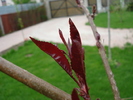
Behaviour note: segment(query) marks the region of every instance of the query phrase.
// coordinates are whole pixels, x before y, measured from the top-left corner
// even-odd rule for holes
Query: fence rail
[[[45,5],[41,6],[35,9],[31,9],[27,11],[25,11],[14,13],[9,14],[1,15],[1,19],[3,24],[4,30],[5,33],[3,34],[7,34],[18,30],[22,29],[21,25],[19,24],[23,24],[23,28],[25,28],[32,25],[42,22],[47,20],[46,13],[44,6]],[[19,19],[23,20],[22,21],[22,23],[19,23]]]

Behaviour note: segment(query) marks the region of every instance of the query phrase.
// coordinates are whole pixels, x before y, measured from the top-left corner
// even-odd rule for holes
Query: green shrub
[[[133,2],[132,2],[130,3],[129,4],[127,8],[127,11],[133,11]]]
[[[2,30],[0,28],[0,36],[4,35],[2,34]]]

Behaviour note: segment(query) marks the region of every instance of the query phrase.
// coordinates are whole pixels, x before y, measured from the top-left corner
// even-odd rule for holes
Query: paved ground
[[[56,42],[61,42],[61,39],[59,38],[58,29],[60,28],[63,32],[64,35],[66,39],[69,37],[69,25],[68,23],[69,17],[61,17],[63,18],[57,18],[46,21],[24,29],[16,32],[11,33],[11,34],[0,37],[0,53],[1,53],[7,50],[12,47],[21,43],[25,40],[23,39],[29,39],[29,36],[37,38],[41,40]],[[91,45],[91,46],[95,45],[95,40],[91,29],[90,26],[86,26],[85,23],[88,21],[85,15],[82,15],[78,16],[74,16],[70,17],[72,19],[79,31],[84,45]],[[133,28],[131,29],[111,29],[111,47],[117,46],[121,47],[127,42],[133,43]],[[108,45],[108,29],[104,28],[100,28],[98,27],[97,29],[98,31],[101,35],[101,41],[103,45]]]

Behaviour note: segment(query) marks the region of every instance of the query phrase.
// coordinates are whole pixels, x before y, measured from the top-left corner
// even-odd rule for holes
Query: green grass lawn
[[[69,93],[71,93],[73,88],[78,87],[75,83],[66,73],[52,58],[41,51],[33,42],[30,41],[26,42],[24,46],[20,46],[18,50],[12,50],[8,53],[2,56],[4,57],[4,58],[21,67],[27,70],[33,74],[52,84],[57,87]],[[98,51],[96,47],[86,46],[84,46],[85,50],[85,59],[86,69],[87,81],[90,88],[90,90],[89,90],[92,100],[96,100],[96,98],[100,98],[102,100],[113,100],[113,96],[109,82],[100,57],[98,53]],[[122,98],[124,98],[133,97],[133,46],[129,45],[123,48],[116,48],[118,47],[112,48],[113,61],[114,60],[116,60],[118,64],[117,65],[113,63],[111,67],[115,75],[115,78]],[[0,100],[50,100],[50,99],[40,94],[26,86],[1,72],[0,73]],[[59,43],[59,47],[64,50],[65,46]]]
[[[130,12],[125,11],[121,12],[111,12],[110,15],[110,27],[113,28],[133,28],[133,12]],[[99,13],[95,18],[94,23],[95,21],[96,26],[100,27],[104,27],[107,28],[108,27],[107,24],[107,13]],[[89,23],[85,23],[88,25],[89,25]]]

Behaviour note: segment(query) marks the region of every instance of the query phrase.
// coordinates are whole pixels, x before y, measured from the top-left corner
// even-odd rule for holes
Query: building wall
[[[102,6],[105,7],[107,6],[107,0],[102,0]]]
[[[34,1],[38,3],[42,2],[42,0],[32,0],[30,1]]]
[[[6,5],[14,5],[14,2],[11,0],[4,0],[6,1]],[[43,0],[30,0],[33,1],[37,1],[35,2],[39,3]],[[2,4],[2,1],[0,0],[0,6],[4,6]]]
[[[12,0],[4,0],[6,1],[6,5],[13,5],[14,4]],[[2,6],[2,1],[0,0],[0,6]]]
[[[96,5],[97,4],[97,0],[88,0],[88,4],[89,6]],[[102,5],[105,6],[107,5],[107,0],[100,0],[102,1]]]
[[[89,6],[96,5],[96,0],[88,0],[88,4]]]

